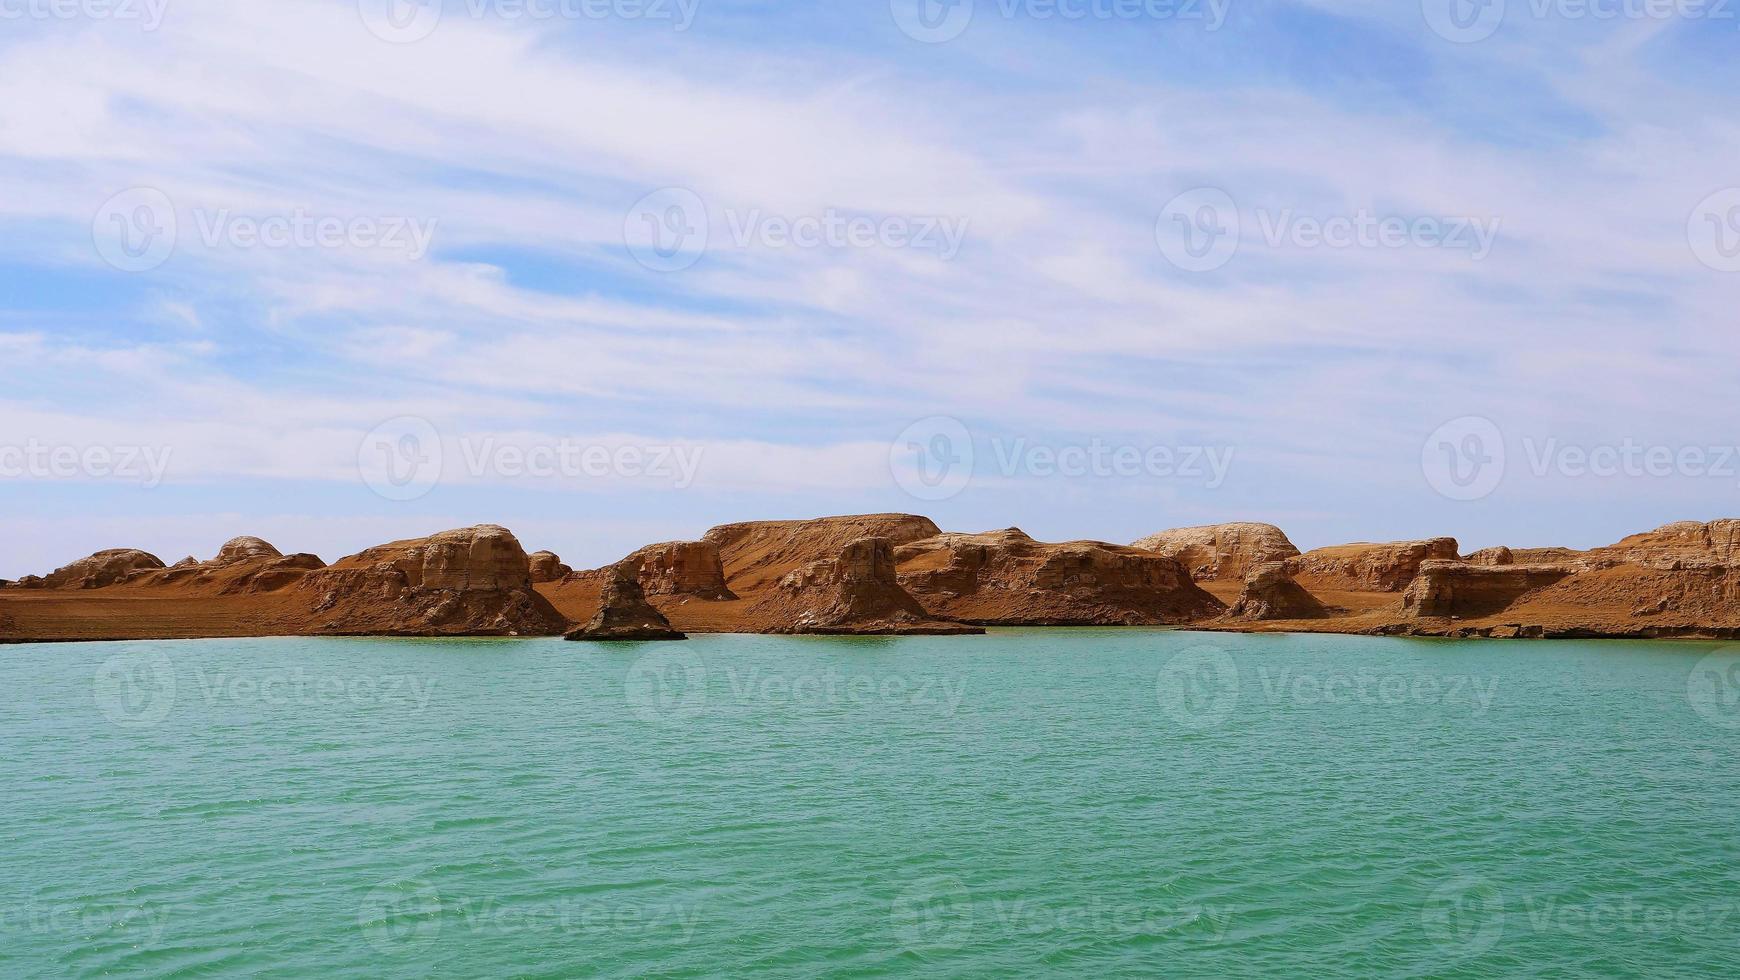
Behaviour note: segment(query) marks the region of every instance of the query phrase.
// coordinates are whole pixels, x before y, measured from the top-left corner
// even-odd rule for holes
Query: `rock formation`
[[[573,572],[572,568],[562,562],[558,555],[550,551],[543,550],[531,553],[528,557],[530,579],[534,584],[539,583],[559,581]]]
[[[1574,569],[1555,565],[1474,565],[1458,561],[1427,560],[1421,564],[1418,574],[1403,593],[1401,603],[1404,616],[1473,618],[1493,615],[1502,612],[1524,595],[1560,581],[1573,574]]]
[[[141,550],[121,548],[100,551],[62,567],[42,578],[40,587],[51,589],[92,589],[103,588],[123,582],[134,576],[164,568],[164,563],[157,557]]]
[[[315,632],[411,635],[555,635],[565,631],[569,623],[532,587],[528,557],[512,533],[496,525],[481,525],[373,547],[307,575],[296,587],[314,598]]]
[[[1477,550],[1461,559],[1468,564],[1480,566],[1497,566],[1515,564],[1515,558],[1511,549],[1504,546],[1497,546]]]
[[[983,633],[982,628],[935,618],[898,584],[892,543],[888,538],[870,537],[850,541],[835,557],[813,561],[788,573],[757,604],[754,611],[768,632],[830,634],[944,634]]]
[[[240,536],[230,540],[221,546],[218,553],[211,563],[215,565],[226,565],[249,560],[270,559],[283,557],[280,551],[269,543],[257,537],[249,536]]]
[[[673,629],[666,617],[650,604],[640,583],[636,563],[625,561],[612,567],[603,587],[599,610],[590,620],[565,634],[566,640],[615,641],[657,641],[686,639],[686,635]]]
[[[877,514],[819,518],[810,520],[744,522],[717,526],[706,532],[702,540],[718,548],[729,589],[747,599],[773,587],[794,569],[808,563],[837,557],[848,544],[865,537],[886,538],[893,547],[941,533],[930,519],[908,514]]]
[[[1405,588],[1415,577],[1422,562],[1429,560],[1460,561],[1455,538],[1441,537],[1426,540],[1383,543],[1356,543],[1315,549],[1287,561],[1287,572],[1313,592],[1333,590],[1377,592],[1397,592]]]
[[[1740,519],[1723,519],[1706,523],[1688,521],[1671,523],[1651,531],[1632,535],[1611,546],[1591,550],[1585,556],[1595,564],[1623,563],[1661,569],[1681,569],[1740,566]]]
[[[1301,554],[1280,528],[1266,523],[1236,522],[1230,523],[1170,529],[1143,538],[1133,543],[1132,547],[1156,552],[1181,562],[1196,581],[1242,579],[1259,564],[1291,558]]]
[[[1056,544],[1038,542],[1017,528],[979,534],[946,533],[907,543],[894,550],[900,584],[934,616],[985,625],[1145,625],[1176,624],[1219,615],[1225,606],[1195,584],[1178,560],[1140,549],[1087,541]]]
[[[712,540],[667,542],[646,546],[625,558],[624,562],[638,569],[639,583],[649,595],[681,595],[712,600],[725,600],[736,598],[727,585],[719,546]]]
[[[1331,611],[1289,576],[1284,561],[1271,561],[1257,565],[1247,575],[1242,592],[1227,613],[1229,620],[1256,621],[1321,619],[1331,615]]]

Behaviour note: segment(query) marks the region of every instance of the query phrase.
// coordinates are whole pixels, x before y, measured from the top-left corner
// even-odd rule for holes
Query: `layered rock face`
[[[1496,546],[1478,550],[1466,556],[1462,560],[1469,564],[1479,566],[1492,566],[1509,565],[1515,563],[1515,556],[1510,548],[1503,546]]]
[[[1706,523],[1688,521],[1671,523],[1651,531],[1629,536],[1614,545],[1590,550],[1586,556],[1596,564],[1623,563],[1667,570],[1740,566],[1740,519],[1723,519]]]
[[[157,557],[141,550],[121,548],[103,550],[68,564],[30,584],[35,587],[54,589],[94,589],[108,587],[128,580],[139,575],[164,568],[164,563]]]
[[[1454,538],[1442,537],[1426,540],[1383,543],[1358,543],[1315,549],[1287,561],[1287,572],[1313,591],[1328,590],[1394,592],[1403,590],[1414,578],[1423,562],[1430,560],[1459,561],[1458,545]]]
[[[711,600],[726,600],[736,598],[727,585],[719,546],[713,540],[668,542],[646,546],[627,557],[623,562],[637,568],[641,586],[650,595],[682,595]]]
[[[572,568],[562,562],[555,553],[545,550],[532,553],[528,557],[530,579],[534,583],[540,583],[558,581],[572,573]]]
[[[1149,551],[1095,542],[1042,543],[1016,528],[978,534],[947,533],[905,544],[895,550],[899,581],[932,615],[985,625],[1154,625],[1180,623],[1220,615],[1225,605],[1197,586],[1179,561]]]
[[[1132,547],[1155,552],[1179,560],[1195,580],[1238,580],[1260,564],[1291,558],[1301,554],[1279,527],[1265,523],[1236,522],[1230,523],[1171,529],[1145,537],[1133,543]]]
[[[1474,565],[1458,561],[1429,560],[1421,564],[1418,574],[1403,593],[1401,603],[1403,614],[1410,617],[1440,617],[1473,618],[1493,615],[1504,611],[1524,595],[1558,582],[1575,573],[1570,567],[1551,565]]]
[[[1284,561],[1264,562],[1251,570],[1235,603],[1226,613],[1229,620],[1250,621],[1321,619],[1330,615],[1331,611],[1289,576]]]
[[[686,635],[673,629],[667,619],[648,602],[638,577],[636,564],[625,561],[611,568],[601,593],[599,610],[589,621],[567,633],[564,639],[599,641],[658,641],[686,639]]]
[[[955,634],[984,632],[978,627],[936,619],[897,582],[893,543],[885,537],[860,538],[845,545],[837,556],[808,563],[785,575],[771,592],[758,601],[755,612],[766,624],[766,632],[837,634]]]
[[[316,632],[422,635],[552,635],[564,632],[569,624],[532,586],[528,556],[510,531],[496,525],[481,525],[373,547],[308,575],[297,586],[315,598]]]
[[[785,575],[803,564],[837,557],[848,544],[866,537],[886,538],[894,547],[941,533],[937,526],[927,518],[904,514],[876,514],[818,518],[810,520],[745,522],[718,526],[706,532],[702,540],[718,548],[728,587],[739,596],[750,597],[775,586]]]

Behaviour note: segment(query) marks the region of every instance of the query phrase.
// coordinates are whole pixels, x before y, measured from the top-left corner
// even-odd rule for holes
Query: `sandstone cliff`
[[[706,532],[702,539],[718,548],[728,587],[739,596],[749,597],[770,588],[796,568],[807,563],[837,557],[848,544],[865,537],[884,537],[893,547],[941,533],[937,526],[927,518],[904,514],[874,514],[794,520],[747,522],[717,526]]]
[[[895,550],[899,581],[932,615],[985,625],[1151,625],[1184,623],[1221,614],[1225,606],[1195,584],[1179,561],[1149,551],[1097,542],[1042,543],[1016,528],[978,534],[947,533],[907,543]]]
[[[1404,616],[1472,618],[1488,616],[1503,612],[1524,595],[1562,580],[1575,573],[1570,567],[1554,565],[1473,565],[1458,561],[1429,560],[1421,564],[1418,574],[1403,593],[1401,607]]]
[[[1195,580],[1239,580],[1259,564],[1291,558],[1301,554],[1280,528],[1270,524],[1247,522],[1236,522],[1165,530],[1136,541],[1131,547],[1155,552],[1179,560]]]
[[[532,587],[528,557],[512,533],[495,525],[481,525],[373,547],[306,576],[296,588],[313,599],[314,632],[419,635],[555,635],[566,631],[567,621]]]
[[[1683,569],[1740,566],[1740,519],[1723,519],[1706,523],[1688,521],[1671,523],[1651,531],[1632,535],[1613,545],[1588,551],[1587,558],[1593,563],[1602,564],[1618,562],[1662,569]]]
[[[837,556],[810,562],[788,573],[757,602],[752,614],[765,624],[764,631],[779,633],[860,634],[955,634],[984,632],[979,627],[936,619],[898,584],[892,544],[888,538],[873,537],[854,540],[843,547]]]
[[[1311,591],[1332,590],[1375,592],[1397,592],[1405,588],[1414,578],[1423,562],[1429,560],[1460,561],[1455,538],[1441,537],[1427,540],[1380,543],[1356,543],[1315,549],[1287,561],[1287,572]]]
[[[623,560],[637,569],[640,584],[650,595],[682,595],[711,600],[723,600],[735,598],[726,581],[720,548],[713,540],[666,542],[643,547]]]
[[[530,579],[534,584],[539,583],[558,581],[572,573],[572,568],[562,562],[558,555],[552,552],[545,550],[531,553],[528,557]]]

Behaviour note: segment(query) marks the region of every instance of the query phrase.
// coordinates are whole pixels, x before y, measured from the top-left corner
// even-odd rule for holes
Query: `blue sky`
[[[456,1],[386,20],[390,0],[142,0],[122,16],[93,1],[71,15],[8,18],[0,43],[0,578],[43,571],[103,546],[144,546],[170,561],[247,532],[331,559],[387,539],[489,520],[585,566],[728,520],[887,510],[923,512],[960,531],[1018,525],[1039,537],[1128,541],[1164,527],[1239,519],[1277,522],[1302,546],[1452,533],[1467,545],[1596,545],[1670,520],[1740,513],[1732,401],[1740,212],[1735,12],[1692,5],[1655,17],[1636,4],[1533,0],[1370,2],[983,0],[927,9],[951,36],[928,44],[908,33],[917,0],[839,4]],[[1395,237],[1325,242],[1322,229],[1388,221]],[[1629,454],[1637,465],[1592,473],[1586,461]],[[1209,233],[1232,253],[1179,251]],[[572,464],[591,448],[611,459],[602,470]]]

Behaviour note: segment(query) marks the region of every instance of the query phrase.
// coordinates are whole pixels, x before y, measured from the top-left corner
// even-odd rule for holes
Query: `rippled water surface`
[[[0,647],[0,975],[291,976],[857,975],[1268,976],[1740,975],[1740,715],[1737,659],[1710,644],[1488,643],[1084,630],[1008,631],[970,638],[830,639],[712,636],[682,644],[603,646],[547,641],[295,639]]]

